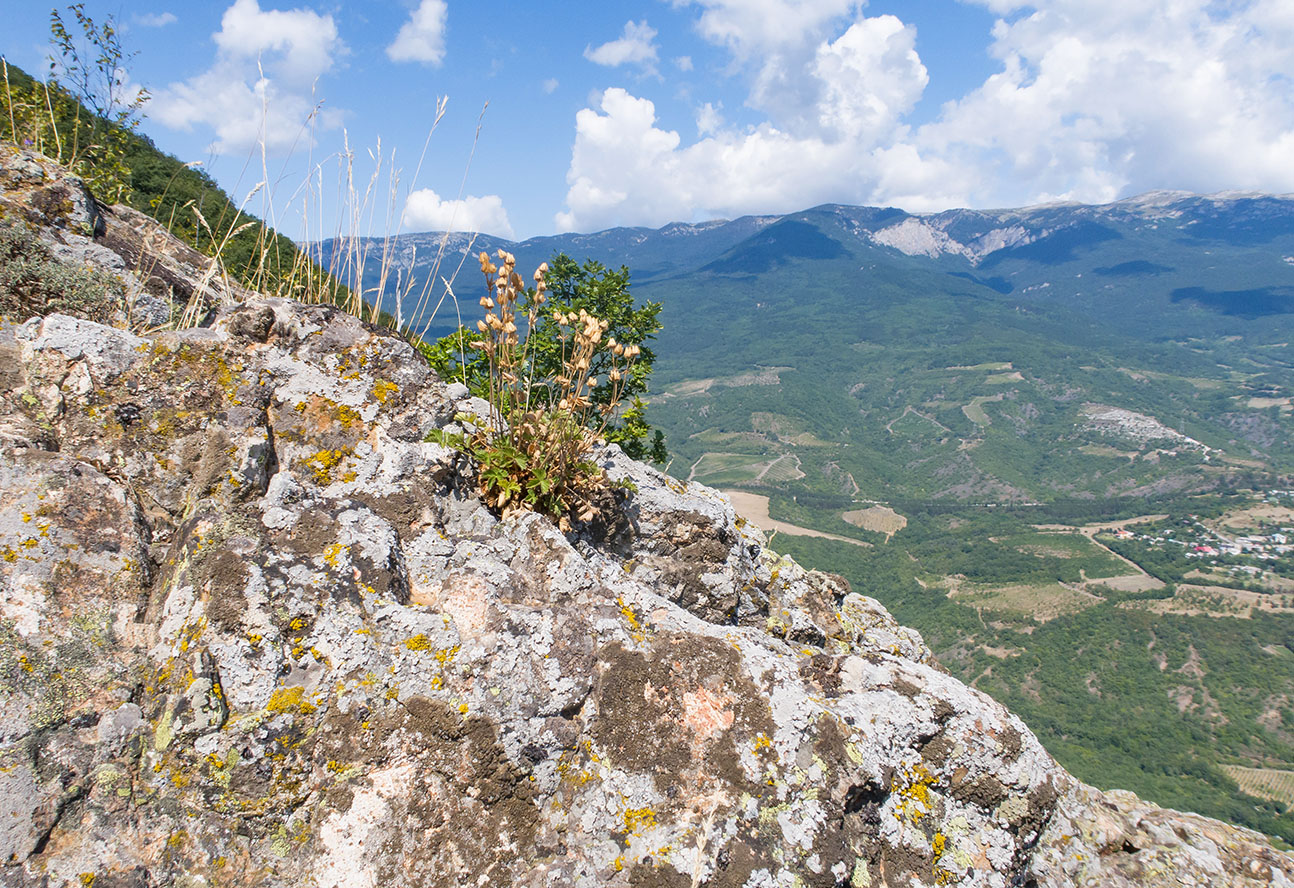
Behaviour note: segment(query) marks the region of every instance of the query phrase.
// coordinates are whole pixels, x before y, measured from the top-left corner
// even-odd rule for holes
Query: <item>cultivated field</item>
[[[775,531],[791,535],[816,537],[845,542],[862,547],[871,547],[869,543],[838,535],[818,531],[774,519],[769,514],[769,497],[738,490],[723,490],[722,492],[733,504],[738,514],[767,533]]]
[[[1294,596],[1263,593],[1217,586],[1184,584],[1178,586],[1174,598],[1158,600],[1122,602],[1121,607],[1142,609],[1161,614],[1177,614],[1191,616],[1251,618],[1254,610],[1264,613],[1294,613]]]
[[[993,586],[981,586],[959,582],[957,578],[948,578],[949,596],[979,610],[1012,614],[1034,618],[1039,622],[1045,622],[1065,614],[1075,613],[1102,602],[1100,597],[1058,583],[1042,584],[1016,584]]]
[[[1242,792],[1255,797],[1276,801],[1288,805],[1294,804],[1294,770],[1260,769],[1229,765],[1221,765],[1222,770],[1235,780]]]
[[[888,507],[877,505],[866,509],[849,511],[842,513],[842,520],[866,530],[885,534],[888,542],[889,538],[907,526],[907,518]]]

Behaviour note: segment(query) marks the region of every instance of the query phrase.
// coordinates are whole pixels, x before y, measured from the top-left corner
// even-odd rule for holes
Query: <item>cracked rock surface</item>
[[[477,499],[470,464],[424,436],[452,421],[465,393],[441,383],[407,344],[330,308],[267,299],[223,308],[206,328],[144,337],[58,315],[0,329],[0,715],[0,883],[10,886],[301,885],[762,886],[1294,885],[1294,861],[1253,832],[1084,786],[1059,768],[1019,719],[937,667],[919,636],[842,581],[778,557],[714,490],[668,478],[610,448],[600,454],[608,474],[630,482],[613,518],[565,536],[538,515],[498,521]]]

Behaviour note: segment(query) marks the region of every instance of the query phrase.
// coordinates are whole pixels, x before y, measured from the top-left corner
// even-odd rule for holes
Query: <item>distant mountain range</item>
[[[390,241],[390,269],[417,292],[432,272],[443,241],[445,254],[438,274],[451,279],[465,253],[505,248],[517,255],[521,267],[530,268],[560,252],[613,266],[628,265],[638,285],[723,268],[729,272],[762,273],[791,260],[849,260],[861,258],[907,268],[940,271],[997,293],[1065,301],[1082,296],[1091,310],[1122,306],[1128,292],[1156,296],[1230,316],[1250,319],[1294,312],[1294,196],[1228,192],[1204,196],[1174,191],[1158,191],[1104,205],[1056,203],[1018,209],[957,210],[915,215],[895,208],[825,205],[783,216],[754,216],[700,223],[672,223],[659,229],[616,228],[590,234],[564,234],[513,241],[489,235],[428,233],[399,235]],[[377,238],[348,243],[349,250],[366,253],[365,284],[376,286],[383,243]],[[334,240],[315,245],[326,264],[344,261]],[[474,279],[474,262],[464,266]]]
[[[409,234],[390,241],[390,266],[418,292],[444,243],[440,272],[460,293],[476,293],[478,270],[468,251],[509,249],[527,270],[558,252],[631,268],[636,295],[663,303],[655,415],[671,434],[671,452],[691,466],[711,452],[695,473],[718,483],[752,481],[743,470],[709,476],[705,468],[767,451],[794,457],[804,475],[791,486],[823,491],[859,489],[871,497],[1004,497],[1012,502],[1206,488],[1243,471],[1294,471],[1289,399],[1294,377],[1294,195],[1153,193],[1099,206],[1064,203],[1017,209],[910,214],[898,209],[826,205],[788,215],[551,236],[515,242],[484,235]],[[1129,410],[1201,445],[1191,462],[1097,458],[1090,450],[1120,443],[1090,418],[1103,409]],[[792,425],[830,445],[810,451],[781,443],[750,427],[750,413],[805,414]],[[944,369],[983,365],[1009,366],[985,387]],[[725,416],[724,434],[748,435],[714,450],[705,416]],[[754,388],[721,383],[770,368],[779,384]],[[893,446],[897,428],[908,436],[921,457],[897,461]],[[375,280],[381,243],[369,241],[366,280]],[[454,311],[443,308],[429,334],[452,327]],[[817,409],[776,403],[795,390]],[[475,319],[475,298],[462,300],[465,322]],[[318,245],[327,261],[335,245]]]

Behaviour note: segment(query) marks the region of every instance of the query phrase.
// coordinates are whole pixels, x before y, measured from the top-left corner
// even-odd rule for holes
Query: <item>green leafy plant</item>
[[[535,286],[528,291],[511,255],[500,249],[497,266],[485,252],[478,257],[488,290],[479,302],[487,314],[478,324],[477,337],[462,344],[485,369],[483,392],[492,410],[483,424],[464,416],[470,431],[443,440],[471,454],[479,464],[479,488],[488,505],[505,516],[521,511],[535,511],[554,518],[565,531],[575,520],[587,522],[599,515],[602,501],[613,485],[590,455],[615,417],[643,350],[636,344],[625,344],[606,334],[610,323],[583,309],[550,311],[547,326],[539,323],[548,301],[547,263],[534,272]],[[517,321],[524,322],[527,333],[523,339]],[[536,334],[544,329],[553,339]]]
[[[126,66],[132,56],[124,48],[112,16],[99,25],[84,12],[84,3],[69,6],[72,29],[57,8],[50,12],[50,43],[55,53],[50,57],[50,77],[45,84],[25,78],[20,82],[12,82],[5,64],[3,104],[0,126],[4,138],[28,146],[56,160],[83,179],[98,198],[112,204],[130,197],[130,170],[127,162],[131,138],[138,126],[149,95],[145,89],[129,90]]]
[[[584,312],[605,322],[606,341],[636,348],[634,362],[617,381],[617,386],[597,386],[588,395],[597,409],[588,415],[604,439],[619,444],[629,457],[663,463],[667,460],[664,435],[647,422],[644,395],[656,356],[647,344],[662,327],[659,320],[660,302],[637,305],[629,289],[629,271],[625,266],[616,271],[591,260],[581,265],[567,255],[558,253],[547,267],[542,301],[537,290],[528,290],[520,296],[520,311],[527,319],[527,363],[535,378],[550,379],[562,376],[567,345],[565,316]],[[476,394],[488,398],[492,374],[486,353],[470,348],[478,333],[462,326],[458,331],[421,348],[435,369],[446,378],[460,378]],[[591,353],[589,375],[607,379],[620,356],[610,347],[602,344]],[[545,386],[530,392],[533,405],[550,406],[553,392]],[[601,411],[615,399],[617,408],[609,415]]]

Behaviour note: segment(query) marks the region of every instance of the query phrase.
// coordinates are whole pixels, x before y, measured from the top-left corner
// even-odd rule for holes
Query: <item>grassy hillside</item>
[[[176,236],[207,255],[218,256],[231,276],[252,289],[270,294],[318,300],[321,294],[342,305],[349,299],[349,292],[336,280],[311,264],[292,241],[245,211],[202,170],[159,151],[146,134],[100,119],[63,89],[37,81],[17,66],[6,63],[6,79],[0,82],[0,141],[31,147],[67,165],[86,180],[96,197],[107,202],[123,202],[161,222]]]

